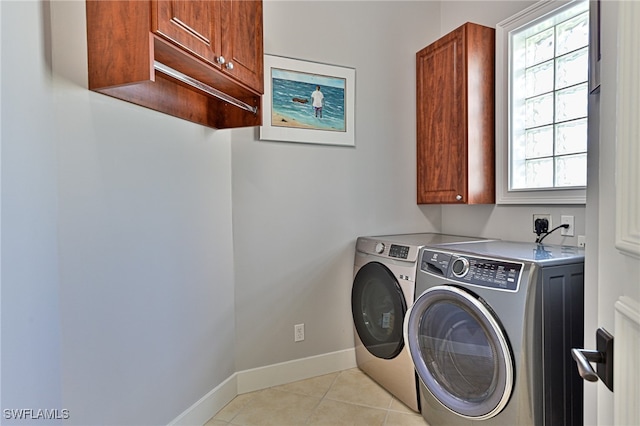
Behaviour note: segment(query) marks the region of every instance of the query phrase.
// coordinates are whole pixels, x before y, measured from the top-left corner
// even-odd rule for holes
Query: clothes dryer
[[[420,265],[416,280],[416,299],[406,316],[404,333],[412,360],[420,380],[420,394],[423,418],[432,426],[477,425],[523,425],[583,425],[583,383],[571,358],[571,348],[583,346],[584,314],[584,253],[581,248],[500,241],[488,241],[442,247],[424,247],[420,253]]]
[[[354,275],[351,300],[354,325],[354,337],[357,364],[359,368],[411,409],[419,412],[418,384],[413,365],[403,339],[403,323],[405,314],[415,298],[415,278],[419,248],[427,244],[434,246],[483,240],[479,238],[437,234],[433,233],[394,235],[362,237],[357,238],[354,266]]]

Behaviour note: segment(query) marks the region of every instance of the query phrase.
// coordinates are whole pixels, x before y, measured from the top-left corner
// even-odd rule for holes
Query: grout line
[[[388,411],[391,410],[392,404],[393,406],[394,398],[392,395],[390,402],[389,400],[389,403],[387,409]]]
[[[322,398],[323,399],[328,395],[330,391],[333,387],[338,379],[342,373],[342,371],[341,371],[336,374],[332,382],[329,386],[328,388],[323,395]]]
[[[344,370],[339,372],[335,376],[328,387],[320,397],[302,392],[280,389],[275,389],[280,386],[274,386],[267,389],[272,389],[284,393],[294,394],[307,397],[318,398],[317,403],[309,410],[307,415],[302,424],[309,425],[311,420],[323,401],[330,401],[337,402],[352,406],[362,407],[375,410],[381,410],[385,412],[384,419],[381,426],[388,426],[391,414],[396,413],[406,415],[417,414],[412,411],[399,409],[393,409],[394,401],[397,399],[392,395],[390,395],[391,398],[386,408],[382,407],[353,402],[349,402],[328,397],[329,394],[338,381],[339,377],[350,370]],[[251,395],[229,420],[220,420],[230,426],[238,424],[234,422],[241,413],[245,412],[256,399],[260,393],[264,392],[266,389],[263,390],[251,392]]]
[[[383,426],[386,426],[388,421],[390,411],[388,410],[387,409],[386,414],[383,422]]]
[[[319,400],[312,410],[310,410],[310,411],[306,418],[304,422],[305,425],[309,424],[310,419],[312,418],[314,414],[318,409],[324,398],[320,398]]]

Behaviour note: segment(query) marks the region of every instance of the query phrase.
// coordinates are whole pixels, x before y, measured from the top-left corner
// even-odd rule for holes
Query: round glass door
[[[354,279],[351,302],[354,324],[361,341],[370,353],[379,358],[392,359],[400,353],[404,345],[403,332],[403,322],[407,309],[402,289],[392,272],[385,266],[377,262],[370,262],[361,268]]]
[[[510,348],[498,320],[487,305],[474,295],[456,287],[443,285],[426,290],[415,302],[408,315],[406,327],[406,339],[418,375],[429,392],[448,409],[463,417],[476,420],[488,419],[498,414],[506,405],[511,395],[514,378],[513,361]]]

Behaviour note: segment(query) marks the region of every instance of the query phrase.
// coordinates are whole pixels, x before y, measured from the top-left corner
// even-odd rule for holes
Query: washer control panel
[[[524,263],[496,259],[482,258],[459,254],[425,249],[423,252],[420,267],[422,271],[462,283],[508,291],[517,291],[524,266]]]

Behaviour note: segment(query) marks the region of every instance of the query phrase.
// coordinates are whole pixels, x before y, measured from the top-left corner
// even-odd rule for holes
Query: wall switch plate
[[[561,218],[561,225],[564,224],[568,224],[570,228],[561,228],[561,235],[566,236],[574,236],[574,216],[570,215],[562,215]]]
[[[296,342],[303,341],[305,337],[304,336],[304,324],[298,324],[294,325],[294,342]]]

